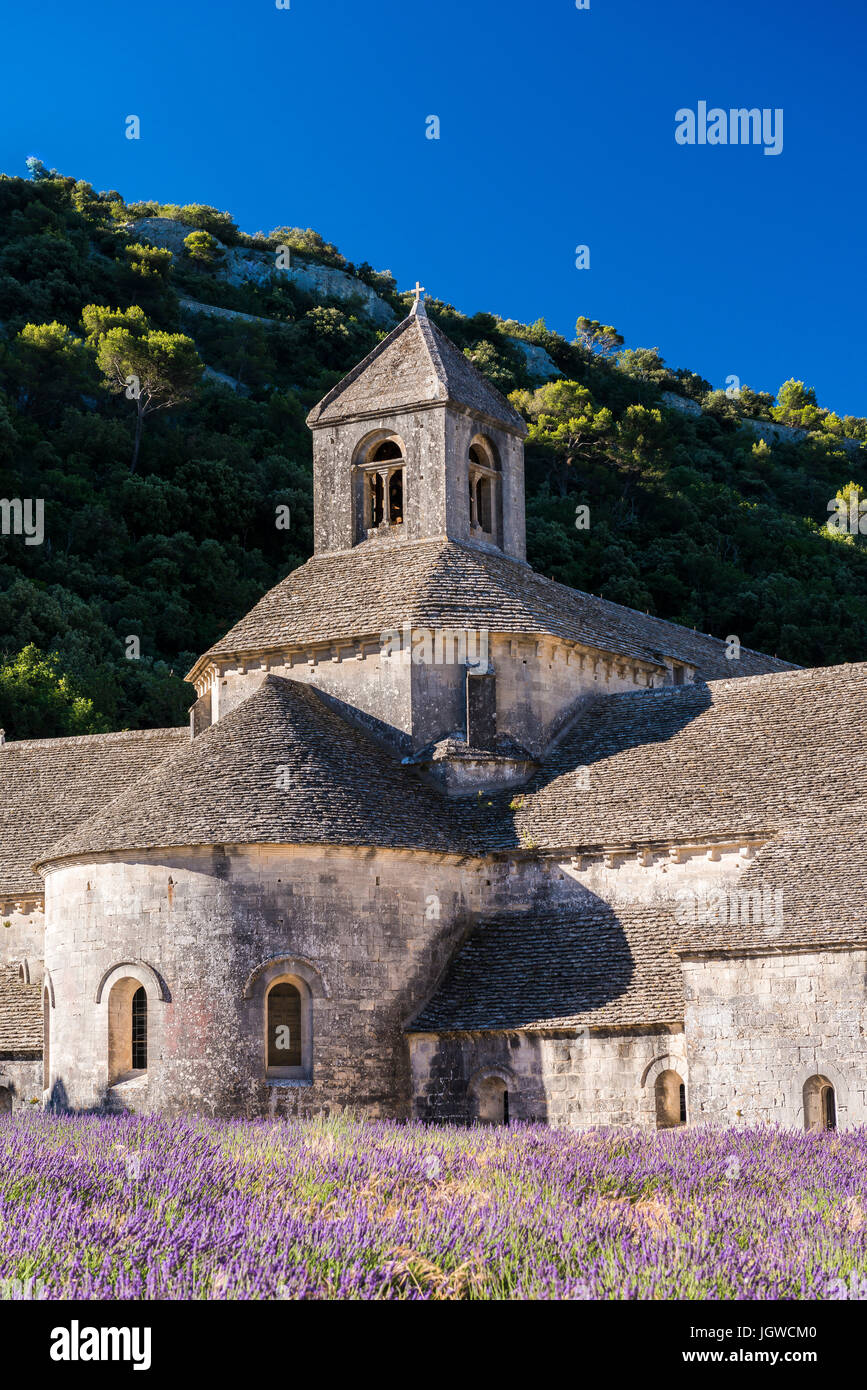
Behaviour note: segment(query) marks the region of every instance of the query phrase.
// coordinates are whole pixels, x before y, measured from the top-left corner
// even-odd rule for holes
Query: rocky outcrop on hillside
[[[287,280],[320,299],[358,300],[362,313],[378,326],[391,328],[398,319],[389,304],[364,282],[336,268],[304,260],[291,252],[289,268],[277,266],[274,252],[254,250],[246,247],[224,247],[224,261],[212,270],[214,277],[236,286],[248,282],[263,284],[273,276]],[[171,250],[178,259],[185,254],[184,241],[194,228],[173,219],[152,216],[126,224],[126,230],[142,240],[156,246]]]
[[[545,381],[564,376],[545,349],[535,344],[530,343],[520,338],[511,337],[507,340],[520,350],[524,356],[529,373],[540,380]]]

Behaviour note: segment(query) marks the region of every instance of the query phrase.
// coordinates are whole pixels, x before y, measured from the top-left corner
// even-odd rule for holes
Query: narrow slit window
[[[478,480],[476,486],[476,513],[477,523],[485,533],[491,533],[491,483],[489,478],[483,477]]]
[[[376,527],[380,525],[383,519],[384,511],[384,489],[382,476],[376,472],[368,476],[368,492],[369,522],[371,527]]]
[[[391,476],[389,480],[389,516],[391,524],[403,524],[403,504],[404,478],[402,469],[398,469]]]
[[[268,995],[268,1031],[267,1066],[277,1068],[302,1066],[301,1012],[301,995],[297,987],[287,981],[273,985]]]
[[[147,996],[144,987],[139,987],[133,996],[131,1014],[132,1037],[131,1041],[132,1065],[133,1070],[147,1070]]]

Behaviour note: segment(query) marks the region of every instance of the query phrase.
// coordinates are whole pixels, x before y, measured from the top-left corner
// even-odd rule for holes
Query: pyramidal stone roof
[[[671,947],[670,924],[665,914],[653,907],[633,905],[616,909],[588,896],[587,904],[543,913],[499,915],[480,921],[453,957],[433,996],[408,1026],[408,1032],[562,1028],[646,1025],[679,1022],[683,1016],[683,994],[680,964]]]
[[[338,712],[327,698],[306,684],[271,675],[234,710],[41,855],[42,861],[102,851],[253,842],[364,846],[487,856],[523,851],[578,852],[618,846],[688,844],[714,837],[772,836],[813,816],[830,816],[865,778],[867,760],[861,731],[867,722],[867,664],[789,672],[589,699],[523,791],[494,793],[480,800],[450,800]]]
[[[306,419],[312,428],[349,419],[370,417],[432,404],[449,404],[469,409],[490,418],[516,434],[525,436],[528,428],[522,417],[428,318],[423,303],[419,300],[413,311],[312,410]]]
[[[443,797],[393,760],[369,736],[341,718],[313,688],[269,675],[246,700],[100,813],[81,824],[42,855],[43,863],[78,854],[180,846],[258,843],[339,845],[401,848],[460,853],[460,838]]]
[[[194,670],[210,658],[367,637],[402,628],[405,622],[430,629],[469,628],[509,634],[544,634],[585,645],[605,653],[636,658],[661,667],[666,656],[694,666],[702,679],[792,669],[789,663],[742,648],[739,662],[727,660],[725,642],[562,585],[539,575],[522,561],[443,538],[315,556],[288,575],[199,660]]]
[[[166,760],[173,752],[190,741],[188,728],[171,728],[63,738],[14,741],[0,745],[0,895],[41,894],[43,882],[32,870],[33,861],[54,842],[81,821],[99,811],[137,779]]]
[[[774,834],[812,816],[831,815],[859,796],[867,780],[867,664],[859,663],[592,698],[544,758],[538,772],[517,798],[498,793],[480,816],[478,836],[490,851],[531,844],[542,850],[694,841],[703,837]]]

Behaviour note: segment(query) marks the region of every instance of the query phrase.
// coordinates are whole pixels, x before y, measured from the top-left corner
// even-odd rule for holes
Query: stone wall
[[[656,1122],[654,1082],[670,1070],[686,1085],[689,1122],[803,1122],[802,1086],[813,1074],[827,1077],[836,1089],[839,1124],[867,1122],[867,1087],[857,1060],[863,1048],[867,949],[685,959],[685,1023],[640,1027],[430,1034],[412,1033],[412,1019],[433,992],[450,956],[480,912],[589,905],[597,900],[670,903],[679,887],[698,893],[733,884],[756,846],[731,844],[642,852],[612,851],[578,861],[545,857],[492,862],[382,851],[266,846],[157,851],[59,865],[47,873],[45,967],[55,1006],[50,1010],[50,1089],[55,1102],[209,1114],[332,1113],[350,1106],[374,1116],[462,1122],[474,1118],[482,1083],[497,1077],[509,1091],[511,1118],[543,1121],[557,1126],[630,1125],[652,1128]],[[275,969],[309,984],[313,1039],[311,1076],[275,1080],[264,1074],[264,990]],[[126,978],[138,980],[148,992],[148,1074],[110,1085],[109,1004],[113,983]],[[39,1080],[35,1061],[14,1081],[22,1094]]]
[[[688,1081],[683,1032],[662,1027],[654,1029],[560,1031],[552,1034],[514,1033],[412,1034],[410,1040],[416,1118],[426,1121],[463,1123],[473,1118],[474,1099],[482,1082],[491,1076],[501,1079],[508,1089],[510,1120],[537,1121],[557,1127],[581,1128],[596,1125],[621,1125],[652,1129],[656,1127],[655,1080],[662,1070],[675,1070],[685,1085]]]
[[[465,730],[465,665],[457,660],[412,661],[412,630],[407,648],[386,657],[379,638],[271,654],[243,661],[221,660],[197,685],[206,702],[197,710],[196,733],[231,711],[258,688],[267,673],[310,684],[337,702],[341,713],[357,717],[402,755],[416,751],[437,740]],[[580,712],[581,699],[604,692],[614,694],[662,683],[664,674],[643,662],[603,658],[586,648],[550,638],[487,633],[488,657],[496,676],[497,733],[509,736],[535,754],[540,754],[564,723]],[[481,652],[481,634],[467,640],[467,655]],[[456,644],[442,644],[444,656],[457,657]],[[207,702],[206,679],[210,681],[210,706]],[[429,642],[436,656],[436,633]]]
[[[40,961],[43,956],[44,926],[45,920],[41,898],[30,897],[0,900],[0,965],[18,965],[24,960]]]
[[[803,1126],[803,1085],[814,1075],[824,1076],[835,1086],[838,1125],[867,1123],[867,1078],[864,1067],[864,1036],[867,1025],[867,951],[860,949],[833,951],[804,951],[737,957],[684,959],[685,1029],[689,1045],[692,1119],[720,1124],[769,1122]]]
[[[469,450],[476,435],[481,434],[494,445],[499,461],[499,474],[497,480],[497,520],[491,546],[519,560],[526,560],[524,456],[524,439],[464,411],[448,408],[445,421],[445,457],[437,460],[437,470],[441,474],[446,507],[442,531],[455,541],[465,542],[471,539],[469,493]],[[437,530],[428,530],[423,534],[436,535]]]
[[[493,634],[489,644],[496,675],[497,723],[498,733],[506,733],[536,755],[540,755],[563,724],[579,712],[582,699],[602,693],[613,694],[631,691],[662,682],[662,677],[651,666],[637,661],[606,659],[586,648],[544,637]]]
[[[518,437],[465,411],[436,405],[428,408],[376,415],[376,419],[356,419],[314,428],[314,534],[316,555],[349,550],[366,537],[362,534],[360,478],[355,466],[378,437],[395,436],[401,443],[405,460],[404,522],[391,530],[396,539],[408,541],[445,537],[464,542],[471,541],[525,560],[523,441]],[[495,446],[501,464],[497,481],[496,525],[489,543],[470,531],[468,452],[475,436],[481,433]]]
[[[8,1053],[0,1053],[0,1116],[11,1102],[12,1112],[34,1109],[42,1102],[42,1060],[31,1056]]]
[[[738,892],[738,878],[750,865],[766,837],[753,835],[727,843],[717,838],[713,843],[678,844],[646,848],[612,848],[560,861],[561,871],[587,892],[608,903],[644,903],[677,913],[685,902],[684,895],[690,894],[696,903],[717,891]]]
[[[356,420],[322,426],[313,430],[314,504],[314,545],[316,554],[351,550],[359,539],[359,481],[354,468],[367,444],[377,436],[395,435],[402,444],[405,459],[404,522],[393,529],[401,539],[410,541],[446,533],[445,490],[442,463],[444,456],[444,408],[378,415],[375,420]]]
[[[427,996],[491,886],[480,867],[441,857],[381,852],[268,846],[144,853],[59,866],[47,874],[46,967],[55,999],[50,1014],[50,1087],[54,1101],[79,1107],[109,1102],[135,1109],[216,1114],[321,1113],[354,1106],[371,1115],[405,1117],[410,1113],[411,1089],[404,1025]],[[268,1084],[264,1070],[264,998],[255,973],[276,959],[295,962],[286,972],[310,983],[314,1041],[312,1080]],[[109,1088],[109,1000],[114,983],[128,977],[138,980],[148,993],[148,1074]]]

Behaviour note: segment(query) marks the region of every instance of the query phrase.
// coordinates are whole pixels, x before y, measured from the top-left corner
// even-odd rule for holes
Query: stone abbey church
[[[867,1121],[867,943],[864,792],[867,664],[805,670],[707,636],[556,584],[525,562],[523,420],[428,319],[422,301],[313,411],[316,551],[194,664],[191,727],[5,743],[0,749],[0,1109],[44,1105],[253,1116],[337,1113],[456,1122],[536,1120],[560,1126],[778,1122],[815,1129]]]

